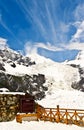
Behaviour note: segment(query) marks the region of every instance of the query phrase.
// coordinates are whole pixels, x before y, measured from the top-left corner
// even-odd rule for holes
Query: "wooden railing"
[[[37,121],[38,120],[37,115],[36,113],[30,113],[26,114],[17,114],[16,117],[16,121],[20,123],[22,123],[23,119],[25,121]]]
[[[58,108],[44,108],[38,105],[37,109],[37,113],[38,119],[46,121],[57,122],[58,123],[59,122],[69,124],[73,124],[81,126],[84,126],[84,110],[75,109],[71,109],[59,108],[59,106],[56,107]]]

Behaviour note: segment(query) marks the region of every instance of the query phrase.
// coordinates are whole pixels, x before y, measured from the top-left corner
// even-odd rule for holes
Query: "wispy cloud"
[[[49,23],[49,28],[50,28],[52,35],[50,36],[54,39],[52,41],[53,43],[56,42],[57,39],[56,38],[57,32],[56,34],[56,29],[54,21],[52,18],[52,14],[51,14],[47,3],[45,3],[45,7],[47,14],[48,18],[47,16],[49,22],[48,25]],[[53,3],[52,2],[52,4],[53,4]]]
[[[35,47],[40,48],[41,48],[51,51],[62,51],[63,49],[59,47],[59,48],[53,45],[48,42],[49,43],[43,44],[45,43],[37,43],[35,46]]]
[[[84,2],[83,4],[79,4],[76,8],[74,12],[74,16],[77,22],[78,21],[83,21],[84,19]]]
[[[34,47],[36,46],[32,43],[34,42],[28,41],[24,46],[24,51],[25,55],[32,54],[33,52],[33,54],[38,52],[37,47]]]
[[[68,43],[69,44],[62,44],[62,46],[64,49],[71,50],[84,50],[84,21],[80,22],[77,22],[73,24],[76,26],[77,30],[75,34],[73,35],[71,39]]]
[[[40,34],[44,40],[44,41],[49,42],[55,45],[58,44],[63,41],[63,42],[66,41],[67,37],[66,39],[66,33],[68,32],[69,28],[69,26],[65,23],[63,21],[59,21],[58,18],[58,13],[57,9],[59,8],[60,2],[60,1],[58,2],[57,0],[55,1],[51,0],[47,0],[39,1],[35,0],[30,2],[26,0],[25,1],[25,2],[21,0],[16,0],[17,3],[21,10],[24,14],[28,22],[30,21],[31,22],[34,29],[38,31],[38,35]]]
[[[65,47],[66,49],[75,50],[84,50],[84,12],[83,14],[84,10],[84,4],[79,4],[76,8],[73,14],[74,14],[75,23],[74,21],[73,25],[76,27],[76,31],[75,34],[74,34],[69,42],[70,43],[66,46]]]
[[[77,42],[81,42],[79,43],[84,42],[84,21],[83,21],[81,22],[79,23],[81,24],[78,24],[76,33],[74,34],[71,40],[71,42],[75,42],[73,41]]]
[[[41,18],[45,17],[46,18],[42,12],[42,10],[38,10],[37,8],[37,4],[34,0],[32,3],[33,5],[33,7],[31,7],[32,5],[30,6],[28,6],[29,4],[27,0],[25,0],[25,2],[21,0],[20,1],[16,0],[17,3],[23,12],[27,20],[27,21],[31,21],[32,24],[34,28],[38,28],[40,34],[46,39],[47,35],[46,33],[46,29],[41,19]]]
[[[42,48],[51,51],[60,51],[64,49],[65,50],[83,50],[84,46],[84,9],[84,4],[79,4],[73,12],[70,12],[73,10],[66,8],[63,11],[64,13],[60,14],[59,10],[61,9],[57,10],[60,6],[60,2],[64,2],[62,1],[58,2],[58,0],[38,0],[31,0],[30,2],[27,0],[15,0],[15,1],[20,8],[22,12],[23,12],[25,17],[28,23],[30,21],[32,27],[37,31],[38,38],[39,40],[39,35],[43,37],[40,38],[45,42],[32,42],[30,41],[26,42],[25,47],[24,46],[26,54],[31,53],[36,53],[38,50],[38,48]],[[11,31],[9,27],[1,20],[1,23],[4,28],[8,31],[15,37],[13,33]],[[76,32],[70,38],[69,31],[70,33],[70,28],[71,26],[75,26],[73,27],[76,28]],[[72,14],[74,21],[74,23],[73,24],[73,20],[69,22],[70,21],[67,19],[71,16],[68,14]],[[59,17],[62,17],[64,18],[60,18]],[[69,21],[68,22],[64,22],[67,21]],[[33,33],[32,35],[34,35]],[[37,39],[36,41],[38,41]],[[61,4],[62,6],[62,3]],[[62,16],[59,16],[60,15]]]
[[[13,35],[12,32],[8,27],[3,21],[2,16],[2,14],[0,14],[0,23],[7,31]]]
[[[71,43],[66,45],[63,45],[64,50],[84,50],[84,43],[74,42]]]
[[[8,26],[5,22],[2,17],[2,14],[0,14],[0,23],[3,28],[8,32],[12,35],[10,36],[14,36],[12,37],[20,44],[22,44],[22,42],[17,38],[13,32]]]
[[[59,48],[49,43],[44,44],[46,43],[34,43],[30,41],[28,41],[24,46],[24,51],[26,55],[33,53],[38,53],[38,50],[39,48],[48,50],[49,51],[55,52],[58,51],[62,51],[63,49],[59,47]]]
[[[77,30],[75,34],[74,34],[72,39],[70,40],[73,41],[80,42],[84,42],[84,4],[79,4],[76,8],[74,12],[74,16],[76,23],[77,27],[76,25]]]

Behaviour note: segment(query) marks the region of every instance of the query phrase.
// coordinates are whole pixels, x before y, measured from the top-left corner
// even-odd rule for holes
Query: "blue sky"
[[[39,53],[39,54],[52,59],[56,61],[61,62],[68,59],[69,60],[74,59],[74,58],[80,50],[84,50],[84,1],[82,0],[0,0],[0,37],[4,38],[8,40],[7,44],[13,49],[16,50],[20,50],[26,54],[35,53]]]

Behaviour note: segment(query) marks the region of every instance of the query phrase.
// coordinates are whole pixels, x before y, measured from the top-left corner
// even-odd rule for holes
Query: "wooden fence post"
[[[59,105],[57,105],[57,122],[60,122],[60,116]]]
[[[66,118],[65,116],[66,120],[65,118],[65,123],[68,124],[68,115],[67,108],[65,112]]]

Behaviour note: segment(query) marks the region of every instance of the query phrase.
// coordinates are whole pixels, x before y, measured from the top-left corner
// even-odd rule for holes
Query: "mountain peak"
[[[7,40],[5,39],[0,37],[0,49],[3,50],[7,47]]]
[[[76,58],[77,60],[81,60],[84,59],[84,51],[80,51],[77,56]]]

